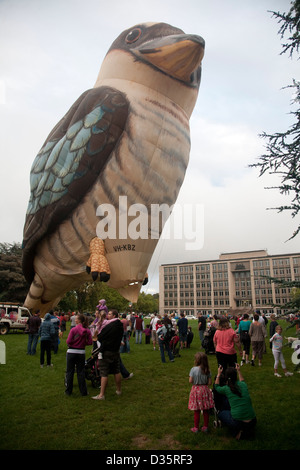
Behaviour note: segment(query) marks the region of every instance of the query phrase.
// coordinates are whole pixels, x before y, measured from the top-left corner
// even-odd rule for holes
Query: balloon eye
[[[141,29],[140,28],[136,28],[129,32],[127,36],[126,37],[125,41],[129,44],[130,44],[138,40],[142,33]]]

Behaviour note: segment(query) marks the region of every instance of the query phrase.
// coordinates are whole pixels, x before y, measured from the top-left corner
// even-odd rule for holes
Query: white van
[[[29,317],[32,316],[31,312],[26,308],[16,303],[3,302],[5,303],[0,303],[0,334],[3,335],[7,334],[9,330],[14,329],[25,331]]]

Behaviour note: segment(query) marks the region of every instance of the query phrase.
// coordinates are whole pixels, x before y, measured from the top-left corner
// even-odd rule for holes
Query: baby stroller
[[[205,350],[205,353],[208,354],[215,354],[215,348],[214,344],[213,339],[216,329],[215,327],[211,327],[204,333],[204,337],[202,342],[202,346]]]
[[[91,381],[93,387],[95,388],[99,388],[101,384],[101,378],[98,367],[98,355],[100,352],[100,346],[92,351],[92,356],[88,359],[86,360],[85,367],[85,377],[86,379]]]
[[[179,336],[175,334],[170,341],[169,345],[171,350],[174,357],[180,357],[179,350]]]

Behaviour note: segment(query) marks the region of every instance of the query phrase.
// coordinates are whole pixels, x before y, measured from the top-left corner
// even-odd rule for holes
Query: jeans
[[[202,346],[202,342],[204,338],[204,334],[205,330],[199,330],[199,336],[201,344]]]
[[[85,354],[75,353],[71,353],[67,352],[67,360],[66,383],[66,388],[65,392],[68,394],[71,394],[73,389],[73,381],[75,370],[76,366],[78,384],[81,395],[87,395],[87,388],[85,378]]]
[[[121,357],[120,360],[120,372],[123,378],[128,378],[130,374],[122,362]]]
[[[36,348],[38,340],[39,335],[37,334],[39,333],[34,334],[30,334],[30,332],[28,336],[27,354],[32,355],[34,355],[36,352]]]
[[[130,332],[125,332],[127,333],[124,333],[122,340],[124,343],[125,344],[121,346],[120,352],[123,353],[129,353],[130,351],[129,333]]]
[[[256,423],[256,418],[252,419],[250,422],[246,422],[238,420],[236,420],[232,417],[231,412],[230,410],[223,410],[218,413],[218,416],[222,423],[229,428],[231,432],[234,437],[238,434],[239,431],[243,431],[245,434],[249,434],[254,428]]]
[[[174,361],[174,357],[170,348],[170,346],[168,342],[165,343],[159,339],[159,341],[158,339],[159,345],[161,357],[162,362],[164,363],[166,362],[165,357],[165,351],[164,353],[165,349],[167,353],[170,361]]]
[[[136,336],[136,340],[135,343],[138,344],[138,343],[141,344],[142,340],[142,330],[136,330],[135,332]]]

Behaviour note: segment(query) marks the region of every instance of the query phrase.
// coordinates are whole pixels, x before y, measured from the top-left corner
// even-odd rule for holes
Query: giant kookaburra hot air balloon
[[[33,163],[30,176],[31,193],[25,221],[23,243],[23,272],[30,285],[25,304],[29,308],[40,309],[43,314],[56,305],[67,291],[78,288],[84,282],[98,278],[117,290],[128,300],[135,302],[146,277],[149,264],[163,227],[161,220],[155,237],[154,232],[149,226],[147,236],[139,237],[126,230],[130,223],[138,224],[139,218],[130,213],[130,208],[144,208],[150,218],[151,207],[163,205],[173,207],[184,178],[189,158],[190,146],[189,120],[197,98],[201,73],[201,63],[204,53],[204,41],[200,36],[187,34],[181,30],[164,23],[147,23],[135,26],[125,31],[113,42],[104,59],[94,87],[81,95],[49,135]],[[108,222],[106,232],[97,230],[104,220]]]

